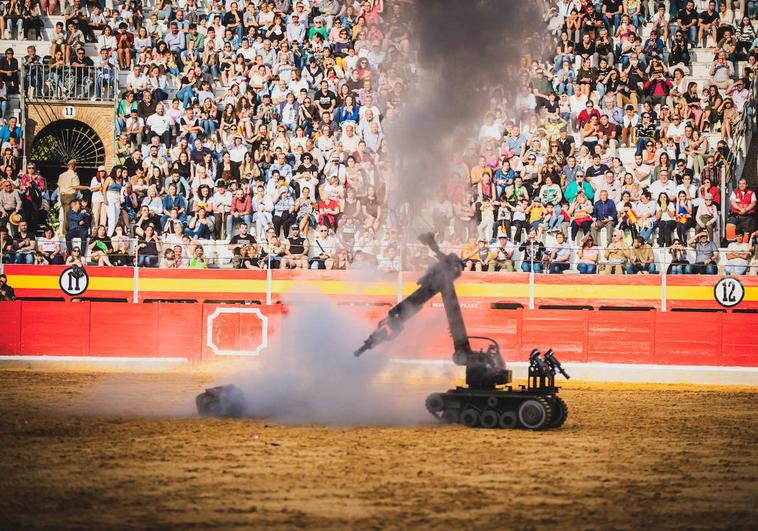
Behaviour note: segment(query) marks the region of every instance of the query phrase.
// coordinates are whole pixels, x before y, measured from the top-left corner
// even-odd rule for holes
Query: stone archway
[[[50,131],[57,127],[63,127],[67,124],[78,126],[84,124],[93,130],[102,143],[105,151],[103,164],[109,169],[113,163],[115,116],[115,102],[61,101],[27,101],[25,109],[25,132],[27,160],[29,160],[30,150],[35,146],[38,137],[45,131]],[[47,164],[48,169],[45,173],[45,177],[54,185],[60,172],[52,169],[53,165]],[[79,174],[82,180],[94,174],[95,168],[80,168]]]
[[[106,163],[106,151],[103,141],[94,129],[81,121],[68,119],[69,120],[58,120],[47,125],[35,135],[27,157],[30,162],[34,162],[47,179],[54,181],[61,172],[65,170],[68,159],[75,159],[81,177],[87,177],[94,174],[97,167]]]

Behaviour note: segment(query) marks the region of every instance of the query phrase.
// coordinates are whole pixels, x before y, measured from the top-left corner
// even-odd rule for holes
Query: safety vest
[[[748,206],[753,200],[755,194],[751,189],[747,189],[744,191],[737,189],[733,192],[737,203],[743,208]],[[751,215],[755,214],[755,207],[745,213],[744,215]]]

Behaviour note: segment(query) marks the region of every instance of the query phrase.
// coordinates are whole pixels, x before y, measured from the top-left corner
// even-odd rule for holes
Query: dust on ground
[[[192,399],[209,381],[208,375],[186,372],[139,374],[14,370],[0,372],[0,526],[5,529],[51,528],[323,528],[541,528],[758,528],[758,394],[755,389],[568,383],[561,394],[570,407],[569,419],[563,429],[543,432],[469,429],[456,426],[411,428],[284,426],[261,420],[196,419],[191,410]],[[102,400],[91,390],[116,387],[124,409],[104,414],[81,406]]]

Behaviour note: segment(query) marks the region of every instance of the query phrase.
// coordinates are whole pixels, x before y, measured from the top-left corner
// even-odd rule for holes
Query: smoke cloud
[[[255,418],[266,418],[285,423],[313,423],[339,425],[398,425],[428,423],[433,420],[424,407],[425,390],[415,387],[407,388],[382,378],[390,361],[388,351],[380,348],[356,358],[353,353],[363,342],[372,330],[372,324],[355,316],[348,307],[339,307],[325,297],[311,298],[306,301],[294,301],[271,345],[255,366],[233,378],[232,383],[244,392],[246,404],[246,415]],[[384,347],[391,349],[391,342]]]
[[[524,0],[421,0],[414,3],[415,13],[411,29],[412,55],[416,56],[416,80],[409,81],[397,118],[390,119],[385,130],[389,152],[395,163],[394,175],[390,183],[390,207],[396,207],[405,202],[416,203],[444,186],[453,170],[453,155],[464,151],[465,143],[476,138],[476,133],[494,90],[504,87],[507,92],[514,93],[518,83],[519,58],[524,54],[527,39],[539,28],[540,14],[535,2]]]

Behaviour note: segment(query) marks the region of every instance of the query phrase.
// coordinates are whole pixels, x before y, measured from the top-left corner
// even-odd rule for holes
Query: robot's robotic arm
[[[438,262],[429,268],[425,274],[418,280],[419,287],[405,299],[389,310],[387,317],[379,322],[375,330],[354,354],[358,356],[384,342],[392,340],[402,332],[405,322],[409,320],[421,310],[426,303],[438,294],[441,294],[456,350],[469,353],[471,349],[454,287],[454,281],[460,276],[462,269],[460,261],[457,256],[442,253],[431,235],[421,235],[420,240],[428,245],[437,256]]]
[[[455,254],[443,254],[431,234],[424,234],[419,239],[437,255],[438,262],[430,267],[418,281],[419,288],[390,310],[387,317],[380,322],[375,330],[354,354],[358,356],[384,342],[394,339],[403,329],[404,323],[418,313],[428,301],[438,294],[441,295],[454,345],[453,361],[458,365],[467,366],[467,383],[474,388],[490,388],[510,381],[510,371],[506,370],[497,343],[485,337],[491,343],[486,351],[473,351],[468,336],[454,285],[455,280],[462,274],[462,262]]]

